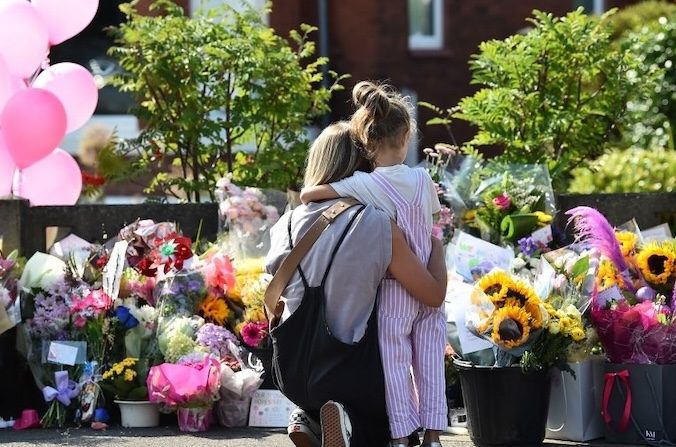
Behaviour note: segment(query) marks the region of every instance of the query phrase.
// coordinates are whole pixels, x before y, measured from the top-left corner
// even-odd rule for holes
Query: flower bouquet
[[[18,281],[21,275],[22,268],[22,264],[19,259],[17,251],[14,251],[5,258],[0,251],[0,335],[15,326],[21,322],[21,318],[19,294]]]
[[[555,210],[553,193],[547,167],[538,165],[502,165],[491,163],[472,171],[469,180],[473,188],[464,199],[467,208],[462,215],[461,228],[466,229],[472,233],[477,234],[483,239],[496,244],[516,244],[518,240],[531,235],[534,231],[551,223]]]
[[[220,362],[214,357],[209,355],[198,353],[185,356],[176,364],[165,363],[151,368],[147,381],[150,401],[162,404],[166,407],[177,410],[180,431],[206,431],[209,427],[211,420],[211,410],[214,401],[218,400],[219,396],[218,392],[220,384],[221,368]]]
[[[673,310],[676,299],[675,285],[676,279],[676,240],[660,242],[641,243],[639,234],[628,232],[616,232],[603,216],[593,208],[578,207],[566,212],[575,224],[578,239],[589,246],[595,248],[601,255],[591,309],[591,317],[609,360],[614,363],[667,364],[676,364],[676,319]]]
[[[425,164],[427,171],[435,184],[441,207],[439,212],[434,218],[433,231],[433,235],[444,242],[444,245],[450,243],[453,236],[456,224],[455,220],[455,216],[452,209],[452,199],[456,194],[455,190],[449,179],[449,175],[447,169],[451,160],[452,156],[456,154],[456,147],[444,144],[438,144],[433,148],[427,148],[423,151],[426,157]]]
[[[247,187],[243,189],[233,183],[230,175],[218,180],[216,188],[216,195],[219,202],[219,216],[220,228],[222,232],[228,231],[228,240],[227,244],[236,258],[260,257],[265,255],[269,247],[269,229],[279,218],[279,213],[274,206],[265,204],[265,199],[261,191],[256,188]]]

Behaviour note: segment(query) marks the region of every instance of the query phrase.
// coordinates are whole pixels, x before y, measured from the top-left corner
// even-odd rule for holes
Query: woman
[[[290,438],[298,446],[319,446],[315,420],[321,420],[322,447],[369,446],[385,446],[390,438],[385,407],[383,375],[378,346],[376,321],[374,311],[379,284],[388,272],[422,303],[438,307],[443,303],[446,283],[446,271],[440,242],[434,240],[428,270],[423,266],[409,248],[400,230],[385,214],[372,207],[354,206],[338,217],[319,238],[303,259],[283,294],[285,305],[280,324],[271,331],[274,344],[276,335],[290,332],[297,335],[297,353],[310,349],[303,330],[323,318],[328,329],[321,344],[327,352],[309,352],[305,362],[285,365],[283,356],[295,347],[275,347],[279,368],[274,374],[280,389],[301,408],[292,414],[289,429]],[[356,170],[370,170],[370,165],[351,141],[349,123],[339,122],[326,128],[310,148],[305,177],[305,186],[330,183],[349,176]],[[292,247],[314,222],[335,201],[329,201],[300,207],[284,215],[271,231],[271,248],[266,261],[267,272],[274,274]],[[299,377],[306,381],[299,392],[290,384]],[[341,357],[347,351],[351,352],[348,358]]]

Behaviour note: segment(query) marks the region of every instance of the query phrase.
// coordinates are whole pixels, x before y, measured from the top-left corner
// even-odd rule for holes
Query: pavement
[[[240,428],[229,428],[217,427],[205,433],[181,433],[176,426],[143,429],[128,429],[117,427],[110,428],[104,431],[97,431],[87,428],[73,428],[60,430],[48,429],[38,429],[19,431],[5,429],[0,431],[0,443],[3,447],[52,446],[141,447],[294,447],[286,435],[285,429],[274,429],[246,427]],[[474,445],[467,435],[443,434],[442,441],[443,447],[468,447]],[[543,446],[560,446],[564,445],[602,447],[606,446],[623,447],[619,444],[605,444],[601,441],[585,443],[546,440]]]

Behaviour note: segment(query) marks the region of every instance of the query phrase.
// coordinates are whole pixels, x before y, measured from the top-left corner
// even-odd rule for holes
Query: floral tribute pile
[[[201,251],[171,223],[140,220],[121,229],[116,237],[104,245],[92,244],[72,236],[56,244],[52,254],[37,253],[28,260],[19,281],[20,265],[14,257],[0,259],[0,302],[5,313],[15,305],[18,288],[22,290],[23,323],[18,329],[24,340],[21,349],[50,408],[40,421],[43,427],[63,426],[71,422],[101,424],[106,422],[106,410],[113,400],[147,400],[159,404],[163,411],[178,411],[179,422],[191,420],[195,410],[204,415],[199,429],[206,429],[213,413],[227,425],[244,425],[239,407],[237,418],[231,417],[233,400],[246,402],[262,382],[263,370],[259,360],[251,352],[269,347],[267,324],[263,309],[263,296],[268,280],[263,271],[263,258],[235,258],[229,253],[228,246],[214,244]],[[196,428],[187,424],[180,427],[187,430]]]

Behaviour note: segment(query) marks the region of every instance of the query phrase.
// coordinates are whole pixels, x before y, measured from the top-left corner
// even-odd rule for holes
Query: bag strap
[[[609,404],[614,382],[618,379],[624,383],[627,393],[624,404],[624,408],[616,431],[623,432],[627,430],[631,414],[632,398],[629,380],[630,374],[629,370],[625,369],[618,372],[610,372],[605,374],[605,382],[602,399],[602,409],[601,413],[607,426],[611,426],[612,420],[612,416],[609,410]]]
[[[268,286],[264,296],[266,315],[270,323],[270,327],[274,327],[279,320],[284,308],[284,302],[279,300],[283,292],[301,261],[325,229],[342,213],[353,206],[360,204],[356,199],[350,198],[342,198],[326,210],[321,214],[284,259]]]

